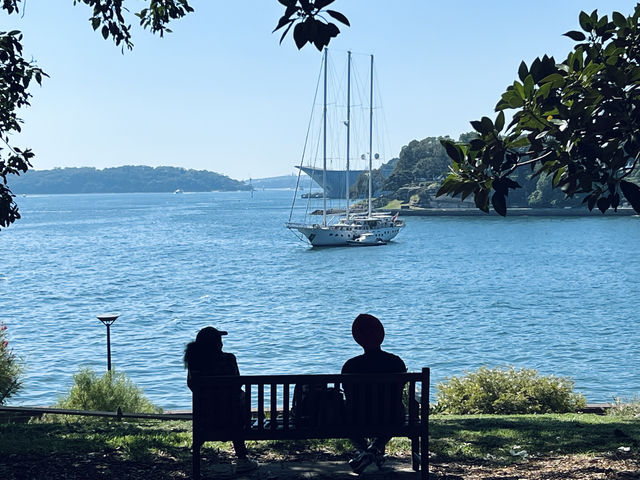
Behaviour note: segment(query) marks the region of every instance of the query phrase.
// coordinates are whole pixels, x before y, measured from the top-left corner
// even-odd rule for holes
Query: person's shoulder
[[[223,361],[228,362],[236,362],[236,357],[233,353],[227,352],[223,352],[221,353],[222,359]]]
[[[392,363],[398,371],[406,372],[407,368],[403,360],[397,355],[389,352],[383,351],[383,352],[387,358],[389,363],[391,364]]]
[[[353,357],[347,360],[344,364],[341,371],[343,373],[357,373],[358,367],[362,359],[362,355],[358,355],[360,356]]]

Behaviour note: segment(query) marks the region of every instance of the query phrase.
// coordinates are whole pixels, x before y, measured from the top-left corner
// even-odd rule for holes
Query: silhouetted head
[[[359,314],[354,321],[352,325],[352,333],[354,340],[366,350],[370,350],[379,349],[384,339],[385,333],[383,325],[375,316],[368,314]]]
[[[222,349],[222,341],[221,337],[228,334],[226,331],[222,331],[210,326],[208,326],[201,329],[198,333],[195,341],[199,344],[208,347],[218,347],[218,351]]]
[[[223,345],[221,337],[228,334],[226,331],[222,331],[210,326],[201,329],[196,336],[195,341],[191,342],[186,345],[184,357],[185,367],[197,370],[203,368],[208,362],[209,357],[219,354],[222,350]]]

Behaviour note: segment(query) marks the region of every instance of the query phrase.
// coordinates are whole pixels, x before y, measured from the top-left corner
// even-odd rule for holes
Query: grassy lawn
[[[617,451],[622,447],[628,447],[631,454],[637,453],[640,440],[640,421],[603,416],[579,414],[555,415],[481,416],[433,416],[430,423],[431,433],[431,450],[435,455],[434,461],[487,461],[502,464],[520,461],[525,450],[528,456],[538,456],[571,454],[604,455]],[[0,457],[30,455],[86,455],[98,452],[117,452],[123,459],[140,460],[163,456],[185,461],[190,457],[191,423],[184,421],[109,421],[100,419],[80,420],[67,420],[53,417],[49,420],[18,424],[0,424]],[[293,460],[298,455],[324,455],[343,457],[350,451],[350,443],[344,440],[329,441],[275,442],[248,442],[251,452],[271,458]],[[396,456],[408,456],[409,442],[403,439],[393,439],[389,446],[389,454]],[[223,457],[231,456],[230,443],[206,443],[207,450]]]

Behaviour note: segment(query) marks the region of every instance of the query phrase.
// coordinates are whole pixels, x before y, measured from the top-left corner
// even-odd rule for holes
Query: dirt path
[[[52,480],[115,479],[121,480],[164,479],[188,479],[190,474],[190,462],[184,458],[180,459],[161,454],[148,461],[138,461],[126,460],[118,450],[80,456],[72,455],[31,456],[27,455],[0,456],[0,480]],[[431,479],[438,480],[558,480],[563,479],[574,480],[623,480],[640,479],[640,456],[631,454],[606,456],[608,457],[568,456],[531,459],[511,466],[499,466],[488,464],[434,462],[431,466]],[[335,458],[304,459],[282,461],[260,458],[261,464],[258,470],[248,475],[234,475],[230,463],[203,462],[203,478],[250,480],[345,479],[359,478],[350,471],[344,460]],[[360,476],[363,480],[416,479],[416,473],[411,470],[408,459],[391,459],[380,472],[373,465]]]

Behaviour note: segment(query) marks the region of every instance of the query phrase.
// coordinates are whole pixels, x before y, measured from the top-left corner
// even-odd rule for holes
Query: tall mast
[[[327,81],[327,54],[328,50],[326,47],[324,50],[324,88],[323,111],[323,186],[323,218],[322,222],[323,226],[326,226],[326,211],[327,207],[326,194],[326,174],[327,152]]]
[[[375,56],[371,55],[370,74],[370,114],[369,137],[369,168],[368,191],[368,216],[371,217],[372,215],[372,147],[373,118],[373,73],[374,57]]]
[[[349,179],[350,167],[350,94],[351,72],[351,52],[348,50],[348,64],[347,87],[347,117],[346,124],[347,128],[346,149],[346,177],[345,181],[346,197],[346,218],[349,219],[350,207],[350,183]]]

